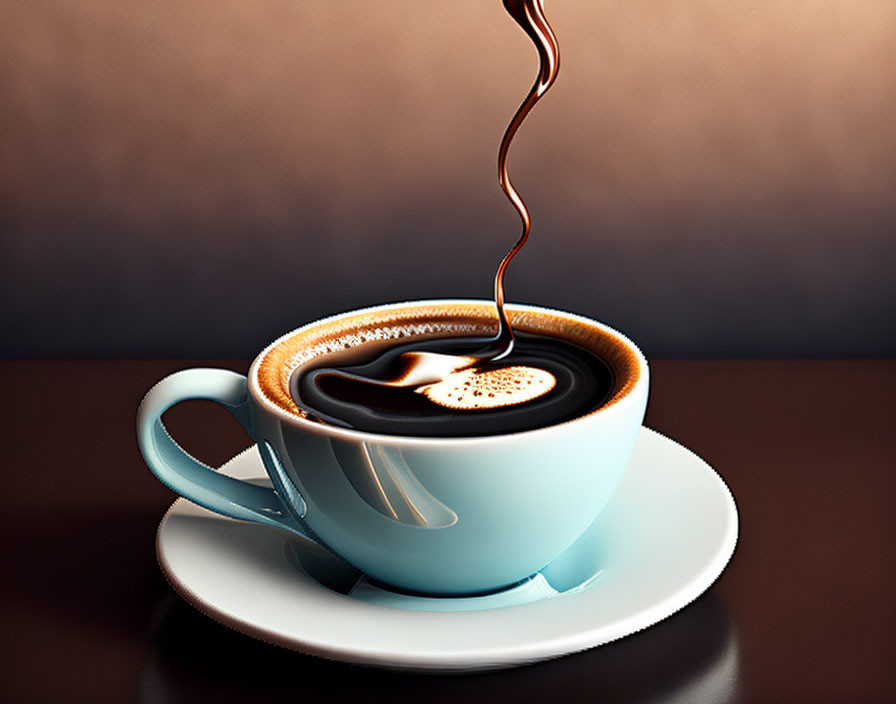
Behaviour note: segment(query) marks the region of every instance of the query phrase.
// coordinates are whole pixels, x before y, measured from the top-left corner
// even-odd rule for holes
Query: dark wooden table
[[[165,374],[195,362],[0,362],[3,395],[2,610],[0,701],[181,702],[251,700],[437,702],[488,701],[715,702],[896,702],[896,362],[719,361],[715,362],[654,362],[648,424],[696,451],[721,472],[737,500],[741,519],[741,539],[731,564],[709,592],[683,611],[635,636],[583,653],[515,670],[469,676],[423,676],[377,671],[304,656],[244,637],[198,614],[173,593],[156,566],[154,539],[158,522],[174,496],[153,478],[136,451],[134,411],[146,389]],[[227,412],[207,402],[195,402],[170,410],[165,419],[188,448],[209,463],[219,464],[249,443]],[[220,364],[245,372],[245,361]]]

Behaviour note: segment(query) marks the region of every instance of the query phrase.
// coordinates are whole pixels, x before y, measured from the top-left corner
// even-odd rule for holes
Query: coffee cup
[[[409,592],[443,596],[480,594],[510,586],[537,572],[565,550],[589,527],[613,493],[630,457],[645,412],[649,380],[647,361],[632,341],[603,324],[578,315],[534,306],[506,305],[506,312],[515,330],[559,337],[596,353],[613,372],[614,384],[607,398],[594,410],[568,421],[521,432],[471,437],[419,437],[367,432],[321,422],[297,407],[290,394],[289,380],[302,366],[341,350],[403,338],[408,340],[494,332],[494,303],[489,301],[437,300],[385,305],[341,314],[305,325],[273,342],[252,363],[247,377],[227,370],[199,368],[176,372],[149,390],[138,410],[137,427],[139,447],[148,466],[164,484],[193,502],[222,515],[281,528],[318,543],[378,581]],[[212,399],[229,410],[256,444],[273,488],[226,477],[190,456],[168,435],[160,417],[168,408],[188,399]]]

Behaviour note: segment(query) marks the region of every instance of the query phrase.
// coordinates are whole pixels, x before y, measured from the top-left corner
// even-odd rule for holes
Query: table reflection
[[[387,699],[391,702],[523,701],[582,698],[631,703],[685,702],[728,703],[737,701],[739,659],[736,632],[723,604],[712,592],[661,623],[627,638],[574,655],[514,669],[465,675],[426,675],[388,671],[333,662],[283,649],[243,636],[202,615],[171,593],[160,605],[154,624],[152,642],[140,680],[138,701],[156,704],[196,701],[199,697],[227,703],[262,697],[289,697],[301,701],[353,702],[362,699]]]

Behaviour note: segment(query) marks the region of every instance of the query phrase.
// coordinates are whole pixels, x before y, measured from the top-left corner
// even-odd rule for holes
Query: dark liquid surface
[[[513,353],[499,362],[480,360],[473,368],[483,372],[515,365],[534,367],[549,372],[556,380],[556,385],[544,395],[523,403],[487,409],[456,410],[437,404],[411,387],[376,386],[341,376],[346,373],[379,380],[393,379],[401,371],[401,353],[425,351],[459,355],[480,350],[487,339],[470,337],[406,342],[389,347],[340,355],[337,366],[327,367],[327,356],[316,366],[299,368],[290,379],[290,392],[296,404],[316,419],[331,425],[390,435],[440,437],[469,437],[507,434],[558,424],[586,414],[600,406],[609,395],[614,383],[613,373],[604,361],[588,350],[558,338],[517,332]]]

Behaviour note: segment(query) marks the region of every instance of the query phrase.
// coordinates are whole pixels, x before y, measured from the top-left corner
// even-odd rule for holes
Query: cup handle
[[[171,438],[161,420],[162,413],[181,401],[196,399],[212,400],[226,408],[252,438],[256,441],[248,408],[248,382],[245,376],[228,370],[207,368],[196,368],[174,373],[156,384],[146,395],[140,405],[137,416],[138,443],[144,459],[151,470],[162,483],[194,503],[225,516],[287,529],[310,539],[305,529],[276,491],[221,474],[189,455]]]

